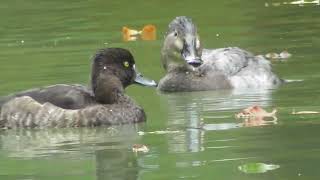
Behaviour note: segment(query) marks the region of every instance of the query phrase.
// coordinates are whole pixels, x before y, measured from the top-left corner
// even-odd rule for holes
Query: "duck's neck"
[[[166,55],[162,57],[163,66],[168,73],[172,72],[176,72],[181,71],[181,72],[192,71],[193,69],[192,67],[184,62],[185,61],[177,57],[168,55]]]
[[[95,82],[97,83],[92,83],[92,89],[95,96],[96,101],[102,104],[114,104],[119,102],[124,95],[124,89],[120,79],[115,76],[111,74],[108,76],[104,75],[102,76],[98,76]]]

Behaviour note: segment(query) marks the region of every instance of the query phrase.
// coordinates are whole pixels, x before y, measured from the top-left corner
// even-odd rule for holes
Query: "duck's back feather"
[[[60,84],[49,86],[37,88],[12,94],[8,96],[2,97],[0,99],[0,109],[3,104],[12,99],[17,97],[26,96],[32,97],[35,100],[42,104],[46,102],[50,102],[50,103],[62,108],[67,109],[77,109],[85,107],[90,104],[94,104],[95,100],[92,91],[85,86],[77,84],[70,85]]]
[[[229,80],[234,88],[256,88],[263,87],[268,88],[276,86],[281,84],[282,80],[277,77],[272,71],[270,62],[261,56],[255,56],[251,53],[239,48],[235,47],[228,48],[222,48],[210,50],[211,49],[204,49],[202,53],[202,59],[204,63],[200,67],[201,71],[209,73],[212,72],[220,72],[225,75]]]

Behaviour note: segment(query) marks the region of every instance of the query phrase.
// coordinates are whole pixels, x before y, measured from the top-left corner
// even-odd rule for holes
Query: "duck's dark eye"
[[[174,35],[176,38],[178,35],[178,34],[175,30]]]

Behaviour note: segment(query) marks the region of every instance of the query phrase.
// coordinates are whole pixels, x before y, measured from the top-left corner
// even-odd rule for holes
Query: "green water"
[[[184,15],[191,16],[197,24],[203,46],[209,48],[238,46],[258,54],[287,50],[294,55],[285,62],[272,62],[274,71],[285,79],[302,81],[288,83],[275,90],[240,92],[227,91],[162,94],[154,89],[136,86],[129,87],[126,92],[145,108],[148,118],[146,124],[98,128],[33,130],[9,130],[0,132],[0,179],[8,180],[85,179],[160,179],[291,179],[317,179],[320,175],[318,168],[320,148],[319,140],[320,132],[320,115],[291,115],[291,111],[311,110],[320,111],[320,70],[319,6],[311,4],[302,6],[277,4],[273,2],[241,0],[221,1],[168,1],[135,1],[71,0],[67,1],[19,0],[1,0],[0,8],[0,95],[40,86],[61,83],[88,83],[89,75],[90,57],[98,48],[109,47],[120,47],[127,48],[133,53],[140,71],[149,77],[158,80],[163,76],[160,60],[160,50],[167,25],[175,16]],[[234,119],[234,114],[247,107],[255,104],[261,105],[269,111],[275,106],[278,110],[278,122],[263,126],[244,126],[243,121]],[[120,34],[122,26],[139,28],[149,23],[156,24],[158,38],[154,41],[123,42]],[[145,144],[151,150],[147,153],[133,153],[131,149],[133,144]],[[173,133],[161,134],[163,130]],[[146,132],[142,136],[139,131]]]

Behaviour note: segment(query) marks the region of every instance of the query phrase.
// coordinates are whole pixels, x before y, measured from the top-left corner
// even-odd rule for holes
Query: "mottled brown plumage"
[[[162,91],[174,92],[185,91],[199,91],[223,89],[241,89],[264,88],[273,88],[279,86],[283,81],[277,75],[272,72],[270,62],[261,56],[256,56],[251,53],[236,47],[213,49],[202,49],[199,36],[197,33],[197,27],[190,18],[183,16],[179,17],[176,17],[169,25],[161,52],[161,60],[163,66],[166,71],[166,75],[161,79],[158,85],[158,89]]]

